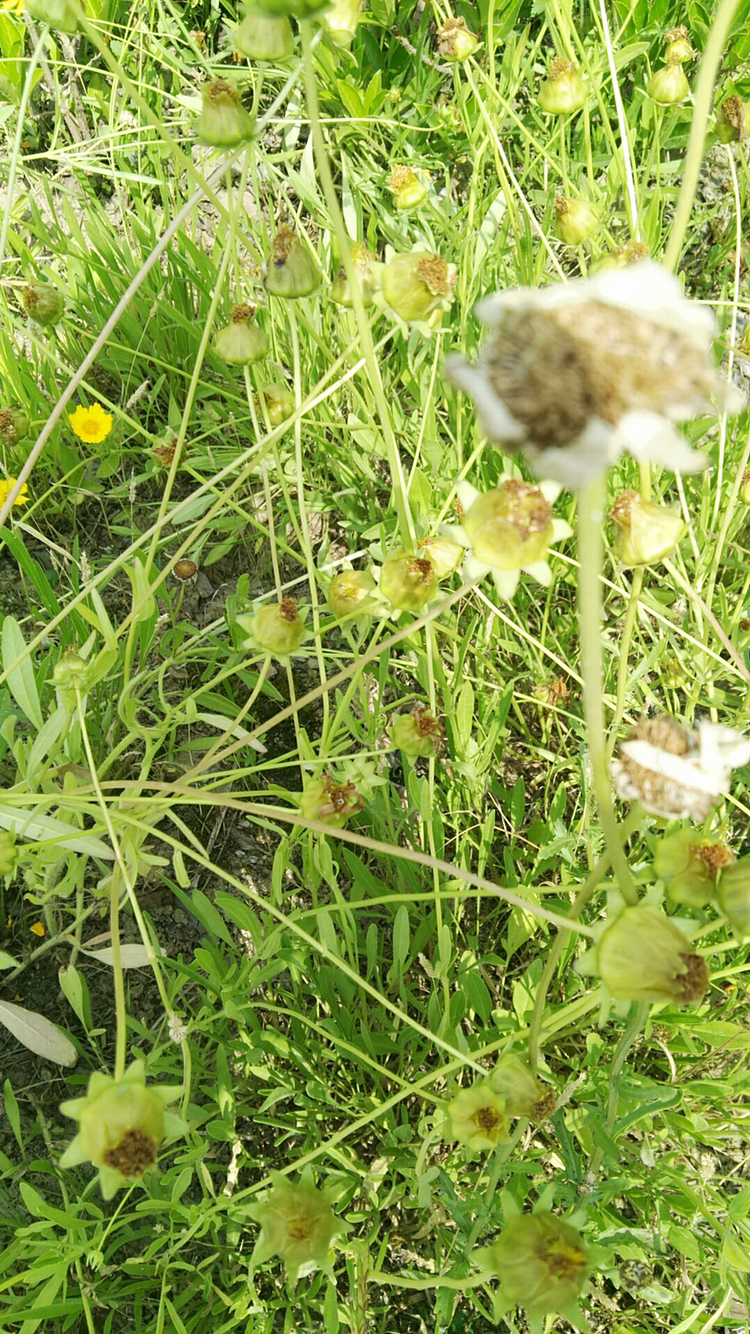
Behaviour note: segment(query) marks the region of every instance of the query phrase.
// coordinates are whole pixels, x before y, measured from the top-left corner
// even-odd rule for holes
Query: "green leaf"
[[[114,851],[101,840],[93,835],[83,833],[75,827],[53,817],[36,814],[28,814],[22,810],[0,805],[0,827],[6,828],[27,839],[61,845],[65,849],[109,861],[114,860]]]
[[[36,686],[33,665],[20,627],[14,616],[6,615],[3,620],[2,629],[2,652],[3,668],[8,687],[17,703],[25,715],[38,729],[42,728],[44,721]]]
[[[67,1067],[75,1065],[78,1059],[76,1049],[70,1041],[50,1020],[34,1011],[27,1010],[18,1005],[0,1000],[0,1023],[12,1033],[23,1045],[42,1058]]]

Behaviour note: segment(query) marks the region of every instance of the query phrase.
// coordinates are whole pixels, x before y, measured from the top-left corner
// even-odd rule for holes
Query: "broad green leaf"
[[[25,715],[38,729],[42,728],[44,721],[37,691],[33,665],[20,627],[14,616],[6,615],[3,620],[2,629],[2,656],[5,679],[14,699]]]
[[[76,1050],[70,1041],[50,1020],[34,1011],[27,1010],[16,1004],[0,1001],[0,1023],[31,1051],[43,1058],[64,1066],[74,1066],[78,1058]]]
[[[20,810],[0,805],[0,827],[6,828],[30,840],[61,844],[64,849],[107,860],[114,860],[113,850],[94,835],[86,834],[74,827],[52,817],[38,814],[30,815]]]

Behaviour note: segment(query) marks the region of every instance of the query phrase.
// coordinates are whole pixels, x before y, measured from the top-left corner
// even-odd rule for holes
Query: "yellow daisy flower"
[[[8,478],[6,479],[0,479],[0,506],[3,506],[16,482],[16,478]],[[28,492],[28,487],[24,484],[13,502],[15,506],[21,506],[27,504],[29,499]]]
[[[23,14],[25,7],[24,0],[1,0],[0,7],[4,12],[12,14],[19,17]]]
[[[87,443],[100,443],[110,434],[113,424],[113,418],[111,414],[105,412],[100,405],[95,403],[89,409],[79,405],[69,417],[69,421],[73,431],[78,438]]]

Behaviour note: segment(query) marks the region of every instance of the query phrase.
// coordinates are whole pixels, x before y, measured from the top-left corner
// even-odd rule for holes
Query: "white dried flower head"
[[[581,488],[628,450],[638,460],[686,472],[698,471],[706,463],[672,424],[705,412],[713,395],[731,412],[739,411],[743,399],[720,378],[710,354],[716,323],[710,311],[683,296],[678,280],[656,263],[647,261],[545,289],[515,288],[481,301],[476,312],[494,333],[473,366],[459,356],[447,359],[447,378],[474,398],[486,436],[512,452],[522,450],[537,473],[572,488]]]
[[[624,800],[638,800],[651,813],[667,818],[689,818],[703,822],[721,795],[727,792],[732,770],[750,762],[750,740],[732,729],[704,721],[694,730],[663,714],[650,719],[641,719],[620,747],[618,759],[612,763],[612,773],[617,795]]]

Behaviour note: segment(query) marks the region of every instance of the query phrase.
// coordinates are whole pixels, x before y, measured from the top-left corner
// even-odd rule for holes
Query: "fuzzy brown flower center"
[[[624,531],[630,527],[633,506],[639,502],[640,498],[639,493],[630,489],[624,491],[617,496],[610,510],[610,518]]]
[[[550,1090],[541,1097],[532,1107],[530,1113],[531,1120],[540,1121],[545,1119],[552,1115],[556,1109],[557,1103],[555,1094]]]
[[[395,165],[392,170],[388,183],[389,188],[393,191],[398,191],[418,180],[411,168],[405,165]]]
[[[185,558],[176,562],[173,571],[175,577],[184,582],[193,579],[197,573],[197,565],[190,559]]]
[[[490,1107],[486,1106],[479,1109],[475,1114],[473,1118],[474,1122],[485,1134],[489,1135],[493,1133],[499,1123],[500,1118],[496,1111]]]
[[[576,440],[594,416],[613,426],[630,410],[661,412],[698,410],[715,385],[715,375],[702,350],[674,330],[660,326],[639,315],[594,301],[547,310],[508,310],[486,353],[489,377],[496,392],[517,421],[526,428],[527,437],[541,447],[562,447]]]
[[[271,257],[275,266],[280,267],[287,261],[294,247],[299,244],[297,234],[286,225],[281,225],[278,230],[272,244]]]
[[[444,730],[438,719],[427,709],[423,707],[417,707],[413,712],[413,716],[419,737],[431,737],[437,739],[441,738]]]
[[[525,540],[533,534],[544,531],[548,527],[551,516],[551,509],[542,492],[538,488],[516,479],[510,479],[503,484],[502,491],[504,504],[502,517],[510,522],[521,540]]]
[[[233,307],[230,318],[232,323],[239,323],[251,320],[254,316],[256,307],[251,304],[244,303]]]
[[[704,959],[698,954],[693,953],[679,955],[684,970],[675,980],[678,1002],[685,1004],[699,1001],[703,996],[707,988],[709,980],[708,969]]]
[[[296,1242],[301,1242],[308,1239],[310,1231],[310,1220],[303,1216],[290,1218],[287,1228],[287,1234],[289,1239]]]
[[[550,1275],[557,1279],[570,1280],[575,1279],[586,1266],[586,1257],[581,1250],[557,1238],[549,1241],[542,1248],[540,1257],[545,1265]]]
[[[118,1144],[104,1154],[104,1161],[107,1166],[121,1172],[123,1176],[129,1179],[140,1177],[146,1169],[152,1166],[156,1159],[157,1143],[140,1130],[135,1128],[127,1131]]]
[[[556,56],[551,62],[548,71],[548,78],[553,81],[558,80],[565,75],[573,71],[575,67],[571,62],[560,56]]]
[[[0,436],[7,442],[12,444],[15,440],[17,434],[12,413],[8,409],[0,411]]]
[[[212,102],[220,102],[224,101],[228,98],[233,101],[237,100],[236,95],[236,91],[232,84],[227,80],[219,78],[213,81],[208,87],[207,92],[209,97]]]
[[[423,583],[429,583],[433,576],[433,566],[431,561],[426,558],[416,558],[410,562],[408,568],[408,577],[414,584]]]
[[[289,623],[294,623],[298,620],[297,605],[295,600],[291,598],[284,598],[279,605],[279,612],[281,617]]]
[[[700,842],[692,849],[693,857],[703,865],[710,876],[715,879],[721,870],[732,863],[735,859],[732,851],[725,843]]]
[[[736,141],[743,139],[748,135],[744,105],[737,95],[731,95],[723,102],[720,112],[722,119],[734,129]]]
[[[434,297],[447,297],[452,292],[455,280],[451,275],[448,264],[437,255],[433,254],[424,256],[417,265],[417,275]]]

